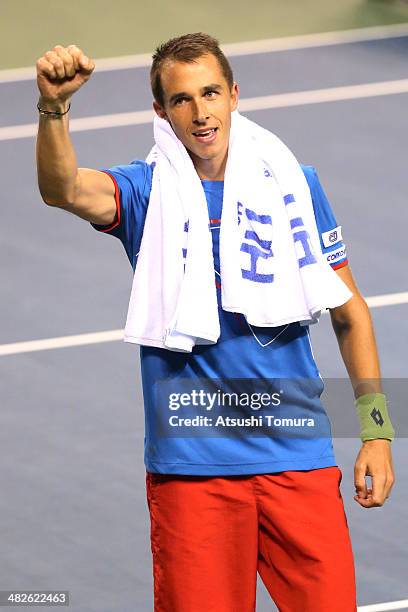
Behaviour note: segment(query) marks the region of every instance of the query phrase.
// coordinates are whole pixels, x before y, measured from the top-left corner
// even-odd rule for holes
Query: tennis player
[[[328,311],[354,393],[362,444],[354,465],[355,501],[363,508],[382,507],[394,483],[391,447],[394,433],[380,384],[380,369],[370,312],[352,276],[340,227],[313,166],[296,163],[281,141],[237,113],[239,91],[229,63],[214,37],[199,32],[172,39],[155,50],[151,71],[156,146],[146,158],[108,168],[78,168],[69,132],[69,111],[73,95],[90,79],[96,64],[77,46],[55,46],[37,61],[39,126],[37,144],[38,183],[45,204],[62,208],[90,222],[97,231],[120,238],[135,274],[125,338],[139,344],[145,411],[145,455],[147,498],[150,513],[154,584],[154,609],[158,612],[249,612],[255,610],[257,571],[278,608],[284,612],[355,612],[356,590],[353,554],[340,486],[342,473],[335,460],[330,432],[323,435],[287,436],[296,415],[279,434],[282,419],[277,418],[284,382],[310,381],[306,385],[292,384],[292,402],[285,407],[324,423],[327,416],[319,398],[324,386],[312,353],[308,325],[298,317],[271,325],[270,312],[257,324],[242,312],[243,299],[261,290],[266,297],[277,285],[279,266],[273,275],[268,267],[278,256],[279,231],[267,239],[280,213],[294,210],[298,199],[285,191],[268,214],[268,203],[253,196],[264,191],[277,195],[286,175],[304,196],[303,216],[290,215],[294,244],[283,241],[303,276],[319,268],[331,284],[349,295]],[[260,405],[261,395],[248,386],[238,389],[250,402],[239,411],[222,403],[222,387],[211,393],[203,383],[207,381],[279,381],[268,406]],[[184,316],[201,327],[195,336],[175,327],[159,328],[172,294],[194,266],[202,272],[189,280],[196,289],[183,304]],[[258,168],[251,146],[236,148],[245,131],[277,148],[275,160]],[[237,308],[226,308],[234,265],[239,265]],[[203,245],[201,259],[192,257],[198,247],[191,237],[212,247],[210,266],[200,266],[209,256]],[[245,196],[236,201],[237,210],[229,218],[230,194],[238,184]],[[229,259],[224,245],[240,231],[239,251]],[[181,229],[177,223],[183,218],[179,202],[195,207]],[[208,299],[208,319],[196,315]],[[279,307],[287,282],[270,306]],[[196,195],[189,205],[182,197],[183,190]],[[262,299],[248,305],[253,312],[262,307]],[[174,277],[160,272],[174,267]],[[196,222],[205,208],[205,223]],[[313,211],[307,227],[305,210]],[[266,206],[262,215],[256,206]]]

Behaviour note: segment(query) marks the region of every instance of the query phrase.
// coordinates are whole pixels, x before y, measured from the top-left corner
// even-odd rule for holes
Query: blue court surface
[[[42,203],[36,183],[35,137],[6,137],[0,128],[1,183],[2,187],[0,373],[1,395],[0,430],[0,590],[69,590],[72,612],[147,612],[153,609],[151,557],[143,459],[143,409],[138,348],[104,334],[124,327],[133,273],[119,240],[98,233],[85,221]],[[406,342],[408,337],[407,206],[407,175],[408,35],[237,56],[230,57],[245,105],[258,108],[241,112],[282,137],[302,163],[315,165],[343,232],[354,277],[371,306],[384,378],[407,378]],[[368,611],[408,608],[407,559],[407,448],[404,436],[393,442],[396,482],[391,497],[382,508],[364,509],[354,501],[353,466],[360,446],[357,417],[354,437],[334,439],[337,461],[344,475],[341,487],[355,553],[359,607]],[[72,119],[147,110],[152,108],[147,66],[97,72],[72,101]],[[148,120],[131,126],[87,128],[72,134],[80,166],[100,168],[145,157],[152,145],[152,126]],[[36,123],[37,90],[33,79],[0,83],[1,128]],[[311,327],[314,354],[323,377],[347,378],[328,315],[324,315],[318,325]],[[258,580],[257,612],[275,609],[262,583]],[[57,338],[33,350],[33,344],[5,345]],[[69,346],[66,336],[79,336],[78,346]],[[82,334],[99,333],[94,344]],[[354,413],[353,402],[343,408]]]

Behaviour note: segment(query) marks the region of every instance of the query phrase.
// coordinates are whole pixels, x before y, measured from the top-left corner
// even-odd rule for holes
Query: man
[[[299,438],[238,435],[175,434],[163,429],[167,416],[155,393],[160,382],[175,383],[180,392],[185,381],[224,380],[308,379],[317,384],[311,402],[311,411],[322,414],[319,398],[323,386],[310,347],[308,328],[296,320],[283,326],[252,326],[240,312],[225,312],[221,288],[229,280],[221,276],[220,218],[223,211],[224,177],[231,152],[230,137],[232,120],[238,104],[238,88],[229,65],[216,40],[200,32],[173,39],[156,50],[150,75],[158,135],[161,128],[192,164],[207,202],[212,242],[221,337],[188,351],[166,350],[158,342],[140,341],[146,429],[145,452],[147,497],[150,511],[155,610],[168,612],[235,611],[248,612],[255,609],[257,569],[273,599],[281,611],[350,612],[356,610],[355,578],[351,544],[339,486],[342,476],[335,460],[330,437]],[[78,47],[56,46],[37,61],[40,118],[37,145],[38,180],[43,199],[48,205],[61,207],[92,223],[96,229],[121,239],[136,275],[143,259],[150,256],[158,269],[167,262],[153,253],[154,244],[147,242],[147,232],[156,230],[148,220],[155,204],[152,189],[158,170],[152,158],[105,170],[78,168],[68,129],[68,112],[72,96],[90,77],[95,65]],[[363,444],[355,464],[356,501],[364,508],[382,506],[394,483],[390,443],[393,437],[380,386],[380,371],[370,313],[352,277],[339,227],[312,166],[301,166],[313,205],[322,253],[338,277],[352,293],[351,298],[330,310],[332,323],[357,400]],[[262,248],[244,243],[240,251],[252,256],[271,258],[270,243],[249,232]],[[238,202],[238,222],[271,222]],[[177,411],[188,394],[174,393],[170,410]],[[381,403],[381,426],[368,421],[378,408]],[[306,393],[303,389],[299,402],[306,407]],[[372,476],[372,488],[366,487],[365,476]],[[271,172],[264,167],[265,180],[272,180]],[[171,191],[175,215],[177,194]],[[253,268],[244,272],[257,280]],[[202,406],[194,413],[204,419]],[[147,285],[156,281],[147,275]]]

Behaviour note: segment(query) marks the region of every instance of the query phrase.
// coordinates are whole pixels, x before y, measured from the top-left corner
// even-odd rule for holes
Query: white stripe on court
[[[396,80],[320,89],[278,94],[249,98],[244,98],[239,101],[239,111],[247,112],[299,106],[319,103],[323,103],[408,93],[408,79]],[[79,132],[100,129],[147,124],[153,122],[154,110],[137,111],[78,118],[70,120],[70,132]],[[37,135],[38,123],[0,127],[0,141],[14,140],[33,137]]]
[[[358,606],[357,609],[358,612],[385,612],[395,610],[403,610],[408,609],[408,599],[402,600],[397,601],[378,604],[375,604],[363,606]]]
[[[118,329],[108,331],[83,334],[30,341],[5,344],[0,345],[0,356],[11,355],[46,350],[102,343],[123,340],[124,330]],[[398,293],[373,296],[364,298],[370,308],[388,306],[408,303],[408,291]],[[327,310],[322,314],[328,314]]]
[[[408,292],[399,292],[401,293],[386,294],[364,298],[370,308],[385,306],[395,305],[408,303]]]
[[[408,36],[408,23],[383,26],[377,26],[340,31],[316,33],[291,36],[223,44],[222,49],[228,57],[237,56],[244,56],[259,53],[265,53],[350,43]],[[147,67],[151,66],[152,56],[151,52],[141,54],[95,59],[96,67],[95,72],[102,72],[141,67]],[[0,83],[15,82],[35,79],[36,75],[35,67],[23,67],[19,68],[0,70]]]
[[[123,330],[118,329],[109,331],[82,334],[38,340],[0,345],[0,356],[39,351],[76,346],[81,346],[121,340],[123,339]]]

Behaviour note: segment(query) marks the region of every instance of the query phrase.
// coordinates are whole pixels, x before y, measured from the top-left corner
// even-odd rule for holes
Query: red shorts
[[[353,553],[340,488],[342,473],[337,466],[305,471],[290,471],[258,475],[218,477],[167,475],[146,472],[147,497],[151,522],[151,548],[153,557],[154,599],[154,612],[255,612],[257,570],[280,612],[357,612]]]

